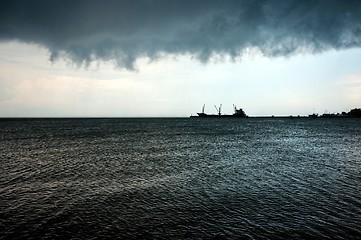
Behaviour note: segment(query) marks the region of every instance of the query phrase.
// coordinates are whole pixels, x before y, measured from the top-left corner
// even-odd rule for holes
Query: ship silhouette
[[[217,111],[218,114],[209,114],[205,113],[205,105],[203,105],[202,110],[202,112],[198,113],[197,113],[198,117],[204,118],[244,118],[248,117],[245,113],[242,108],[238,108],[234,105],[233,104],[234,112],[234,113],[230,115],[221,113],[222,103],[219,107],[215,106],[214,106]],[[193,117],[197,117],[197,116],[190,116]]]

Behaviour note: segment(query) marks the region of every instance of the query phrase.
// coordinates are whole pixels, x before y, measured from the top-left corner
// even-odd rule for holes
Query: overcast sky
[[[223,104],[223,113],[232,113],[232,104],[242,107],[248,115],[292,115],[344,111],[361,106],[361,1],[321,0],[317,1],[249,0],[191,0],[128,0],[121,1],[111,0],[34,0],[30,1],[10,0],[0,2],[0,117],[107,117],[186,117],[200,111],[202,106],[206,103],[206,112],[215,113],[214,105]]]

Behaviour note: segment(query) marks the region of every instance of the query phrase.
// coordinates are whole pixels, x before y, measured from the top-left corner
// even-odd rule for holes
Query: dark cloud
[[[361,2],[357,0],[252,0],[130,0],[19,0],[2,0],[0,4],[0,39],[4,41],[13,39],[42,45],[49,49],[51,61],[64,57],[80,65],[99,60],[114,61],[121,68],[133,69],[135,61],[140,57],[155,59],[167,54],[191,54],[205,63],[214,55],[226,55],[235,58],[241,56],[248,49],[256,49],[266,56],[286,56],[301,52],[314,53],[334,49],[343,49],[361,46]]]

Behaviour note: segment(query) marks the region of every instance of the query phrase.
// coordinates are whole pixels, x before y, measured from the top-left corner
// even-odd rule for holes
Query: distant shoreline
[[[189,116],[192,118],[196,117],[201,118],[291,118],[289,119],[298,118],[308,118],[312,119],[325,118],[329,119],[330,118],[344,119],[345,118],[361,118],[361,108],[355,108],[348,112],[343,111],[342,113],[326,113],[321,115],[314,113],[307,116],[303,115],[299,115],[277,116],[271,115],[273,116],[247,116],[242,109],[239,109],[235,108],[235,113],[232,115],[222,115],[220,110],[222,106],[218,109],[218,115],[214,114],[208,114],[204,113],[204,110],[205,104],[202,109],[202,113],[197,113],[197,115],[191,116],[193,115]],[[240,110],[242,113],[240,116],[238,113]]]
[[[307,116],[250,116],[242,118],[237,118],[229,117],[231,118],[214,117],[208,118],[206,117],[192,116],[189,117],[0,117],[0,122],[15,121],[22,121],[51,120],[88,120],[108,120],[115,119],[113,120],[120,119],[190,119],[188,118],[197,119],[223,119],[221,120],[230,119],[238,119],[236,120],[243,119],[357,119],[361,117],[340,117],[342,116],[336,117],[322,117],[320,116],[316,118]]]
[[[231,117],[227,119],[351,119],[360,118],[358,117],[352,117],[338,116],[326,117],[320,116],[316,117],[304,116],[250,116],[242,118]],[[220,119],[224,119],[226,118],[218,117],[205,117],[193,116],[189,116],[192,118],[211,119],[217,119],[222,118]]]

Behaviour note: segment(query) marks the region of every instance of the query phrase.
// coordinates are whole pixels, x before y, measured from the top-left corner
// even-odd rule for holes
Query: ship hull
[[[248,117],[244,115],[235,115],[237,114],[231,115],[223,115],[209,114],[201,113],[197,113],[198,115],[198,117],[203,118],[244,118]]]

